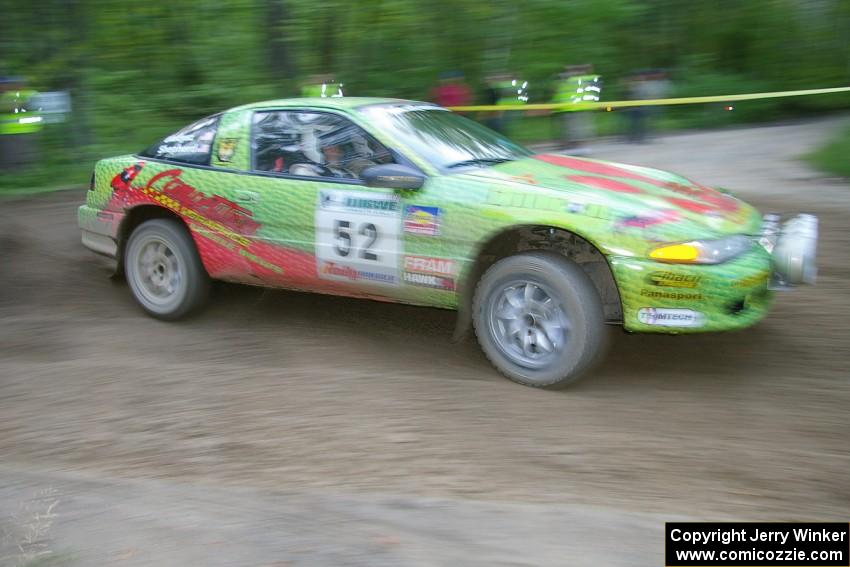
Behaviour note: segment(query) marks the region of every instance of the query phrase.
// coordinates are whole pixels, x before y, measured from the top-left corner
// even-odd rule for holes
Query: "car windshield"
[[[449,173],[471,167],[485,167],[530,156],[532,152],[478,123],[439,107],[422,105],[377,105],[363,107],[359,110],[367,115],[375,125],[410,148],[442,172]]]

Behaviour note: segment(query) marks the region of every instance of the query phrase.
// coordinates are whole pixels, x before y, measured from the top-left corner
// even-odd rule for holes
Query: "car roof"
[[[248,104],[230,109],[230,112],[265,108],[284,107],[303,107],[326,108],[345,110],[374,105],[420,104],[432,104],[409,100],[374,97],[314,97],[310,98],[297,98],[272,100]]]

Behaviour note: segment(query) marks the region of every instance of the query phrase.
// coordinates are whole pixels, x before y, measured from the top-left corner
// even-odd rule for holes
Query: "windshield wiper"
[[[461,161],[445,166],[450,169],[459,167],[480,165],[482,166],[493,165],[513,161],[515,161],[514,158],[501,157],[495,158],[477,158]]]

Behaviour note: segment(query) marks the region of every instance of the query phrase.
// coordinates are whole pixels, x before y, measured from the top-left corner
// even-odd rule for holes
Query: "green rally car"
[[[631,332],[684,333],[740,329],[754,324],[767,314],[773,289],[814,282],[817,218],[800,214],[781,225],[778,215],[761,216],[754,208],[728,194],[659,170],[553,154],[535,154],[477,123],[437,106],[413,101],[361,98],[320,98],[271,101],[234,108],[193,123],[139,153],[98,161],[85,204],[78,211],[84,245],[116,260],[141,308],[157,318],[177,320],[206,301],[211,279],[343,295],[459,310],[457,335],[472,325],[487,357],[510,379],[530,386],[555,387],[574,381],[603,351],[606,324],[619,324]]]

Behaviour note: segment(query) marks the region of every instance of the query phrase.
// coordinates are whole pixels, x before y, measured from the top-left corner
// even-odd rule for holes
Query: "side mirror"
[[[368,187],[396,189],[403,190],[415,190],[421,188],[427,178],[419,171],[409,166],[398,164],[382,164],[368,167],[361,172],[360,177]]]

